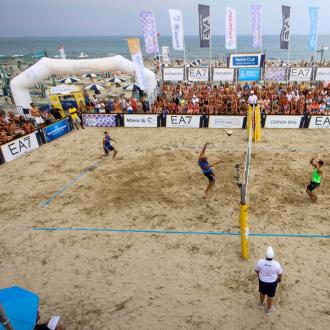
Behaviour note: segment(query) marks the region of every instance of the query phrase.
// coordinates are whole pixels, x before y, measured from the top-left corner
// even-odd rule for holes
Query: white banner
[[[169,13],[171,26],[172,34],[172,41],[173,49],[178,50],[184,50],[184,38],[183,19],[182,12],[179,10],[173,9],[169,9]]]
[[[280,116],[282,115],[267,115],[266,119],[265,128],[299,128],[300,126],[301,120],[303,116],[286,115]]]
[[[144,37],[145,45],[145,49],[148,54],[158,54],[159,52],[158,41],[156,24],[154,14],[151,12],[141,11],[140,14],[140,21]]]
[[[163,63],[166,64],[170,64],[169,49],[169,47],[167,46],[163,46],[161,47],[162,51],[162,55]]]
[[[1,146],[1,150],[4,158],[6,162],[8,162],[20,157],[23,155],[28,153],[35,149],[39,148],[39,144],[36,136],[35,132],[17,139],[10,142]]]
[[[225,81],[232,82],[234,78],[234,69],[228,68],[214,68],[213,71],[213,81]]]
[[[80,91],[80,90],[77,86],[73,85],[70,85],[62,84],[50,88],[50,90],[49,90],[51,94],[71,94],[71,93]]]
[[[290,70],[290,74],[289,81],[310,81],[311,79],[312,68],[296,67],[298,68],[291,68]]]
[[[188,81],[208,81],[209,79],[209,72],[208,67],[205,67],[201,68],[189,68],[188,73]]]
[[[236,11],[234,8],[226,7],[226,14],[225,31],[226,49],[230,50],[231,49],[235,49],[237,48],[236,31]]]
[[[166,81],[183,81],[184,79],[184,69],[182,68],[168,68],[164,67],[163,72],[163,80]]]
[[[199,128],[200,126],[200,115],[167,115],[166,120],[166,127],[175,128]]]
[[[124,126],[127,127],[157,127],[157,115],[133,115],[125,114],[124,117]]]
[[[143,59],[142,54],[140,48],[140,43],[138,38],[128,38],[127,41],[128,41],[128,45],[131,55],[134,66],[135,73],[139,87],[144,91],[147,87],[147,80],[145,74]]]
[[[309,124],[309,128],[330,128],[330,116],[311,116],[311,119]]]
[[[211,116],[213,115],[209,116],[209,128],[231,128],[229,129],[238,128],[242,128],[243,126],[244,116]]]
[[[317,71],[315,80],[318,81],[330,81],[330,68],[318,68]]]

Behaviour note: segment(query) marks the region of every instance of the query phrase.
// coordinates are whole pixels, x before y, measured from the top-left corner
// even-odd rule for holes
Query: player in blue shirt
[[[103,133],[105,134],[103,140],[103,147],[105,154],[104,156],[109,156],[110,151],[114,151],[113,158],[114,159],[117,153],[117,150],[111,145],[111,141],[117,142],[113,139],[112,140],[108,132]]]
[[[198,164],[201,168],[203,172],[204,175],[209,179],[209,183],[205,191],[204,199],[205,198],[206,198],[208,194],[209,191],[214,187],[215,183],[215,175],[213,170],[212,167],[218,164],[224,163],[224,161],[220,161],[210,164],[209,165],[208,159],[205,155],[206,149],[209,143],[206,143],[203,148],[201,152],[198,160]]]

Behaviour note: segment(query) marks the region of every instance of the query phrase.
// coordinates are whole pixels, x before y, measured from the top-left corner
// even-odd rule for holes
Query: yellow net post
[[[247,117],[247,134],[249,138],[249,136],[250,128],[252,124],[252,132],[253,142],[259,142],[261,139],[261,120],[260,107],[258,106],[253,107],[249,106],[248,108]]]
[[[240,231],[241,241],[242,259],[247,260],[249,257],[249,250],[248,237],[249,233],[248,222],[248,211],[249,205],[247,204],[241,204],[240,207],[240,213],[239,217],[240,223]]]

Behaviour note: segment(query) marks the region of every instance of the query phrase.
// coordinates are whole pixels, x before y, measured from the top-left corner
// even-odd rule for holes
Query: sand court
[[[50,228],[74,227],[107,228],[129,230],[159,230],[183,232],[238,232],[239,192],[235,179],[235,165],[244,163],[246,131],[236,129],[230,138],[223,129],[138,129],[116,128],[110,130],[111,136],[119,142],[115,145],[119,151],[116,159],[99,160],[102,150],[101,142],[104,130],[93,128],[73,132],[21,158],[0,167],[1,183],[1,223],[2,237],[0,245],[2,269],[0,279],[3,287],[16,284],[38,292],[41,298],[41,312],[44,316],[60,314],[67,329],[286,329],[325,329],[330,321],[329,297],[330,291],[328,265],[330,261],[328,238],[268,237],[250,237],[250,260],[242,261],[240,257],[240,240],[238,236],[213,235],[191,235],[131,232],[63,231],[34,231],[35,227]],[[249,227],[252,233],[273,234],[310,234],[329,235],[330,182],[327,177],[330,147],[326,143],[330,136],[329,130],[263,130],[263,141],[254,147],[249,187],[250,195]],[[257,278],[254,272],[255,261],[262,257],[268,243],[274,247],[276,257],[282,264],[285,274],[275,301],[275,313],[269,317],[257,308],[258,298]],[[208,182],[196,164],[200,150],[204,142],[212,142],[207,152],[210,162],[221,159],[227,162],[215,168],[217,185],[206,201],[201,198]],[[324,175],[317,204],[311,203],[305,192],[311,174],[310,157],[319,152],[325,160]]]

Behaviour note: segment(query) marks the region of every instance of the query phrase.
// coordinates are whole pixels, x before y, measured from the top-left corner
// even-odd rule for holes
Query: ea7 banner
[[[138,83],[138,84],[143,91],[147,88],[147,83],[144,70],[144,65],[142,55],[140,48],[140,43],[138,38],[128,38],[128,46],[131,54]]]
[[[210,46],[210,39],[211,35],[210,30],[210,7],[206,5],[202,5],[198,4],[199,27],[200,47],[203,48],[209,48]]]
[[[296,68],[292,68],[291,67],[289,80],[292,81],[310,81],[311,79],[312,68],[298,67]]]
[[[251,10],[252,30],[252,34],[253,40],[252,47],[255,48],[262,48],[262,40],[261,21],[261,6],[259,5],[251,5]]]
[[[225,33],[225,37],[226,49],[228,50],[235,49],[237,48],[236,31],[236,11],[235,9],[230,7],[226,7],[226,12]]]
[[[232,82],[234,77],[234,69],[230,68],[214,68],[213,71],[213,81],[223,81]]]
[[[166,118],[166,127],[175,128],[199,128],[200,126],[200,115],[167,115]]]
[[[184,79],[184,68],[168,68],[164,67],[163,70],[163,81],[183,81]]]
[[[330,116],[311,116],[311,119],[309,124],[309,128],[326,128],[330,129]]]
[[[287,6],[282,6],[282,28],[280,36],[280,48],[283,49],[287,49],[289,48],[290,36],[290,11],[291,7]]]
[[[141,11],[140,14],[140,21],[144,37],[145,48],[147,53],[150,54],[158,54],[159,52],[157,33],[156,25],[154,15],[152,12]]]
[[[8,162],[20,157],[25,154],[26,154],[39,147],[39,144],[36,136],[36,132],[30,134],[17,139],[10,142],[1,146],[1,151],[5,161]]]
[[[318,7],[309,7],[310,24],[309,39],[309,49],[313,51],[315,51],[317,47],[317,34],[318,14]]]
[[[178,50],[184,50],[184,38],[183,19],[182,12],[179,10],[173,9],[169,9],[169,13],[171,26],[172,34],[172,43],[173,49]]]
[[[188,81],[208,81],[209,79],[209,71],[208,67],[203,67],[199,68],[189,68],[188,75]]]

